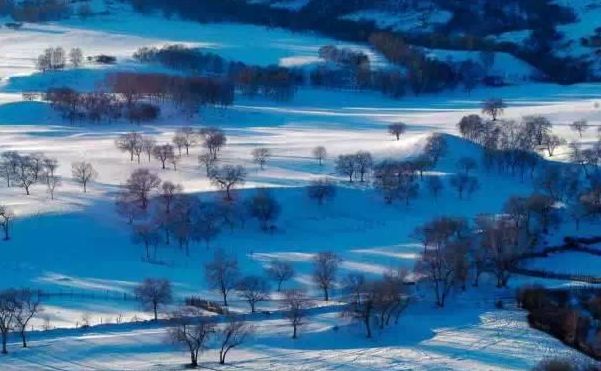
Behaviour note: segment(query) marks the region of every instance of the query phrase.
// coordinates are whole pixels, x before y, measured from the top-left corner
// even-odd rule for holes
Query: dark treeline
[[[601,348],[599,347],[601,339],[601,331],[597,325],[601,317],[601,294],[598,289],[592,288],[557,289],[546,289],[541,286],[531,286],[520,289],[517,296],[519,306],[529,311],[528,322],[533,327],[546,332],[557,338],[567,345],[579,350],[597,360],[601,360]]]
[[[241,62],[232,62],[212,53],[207,53],[180,45],[169,45],[162,48],[141,48],[134,54],[134,58],[144,63],[159,63],[171,68],[202,74],[222,77],[232,84],[244,94],[250,96],[262,95],[277,100],[285,100],[290,98],[294,95],[296,86],[303,83],[303,77],[301,72],[296,70],[277,66],[270,66],[264,67],[247,65]]]
[[[440,28],[420,33],[404,33],[384,31],[389,38],[399,38],[408,44],[431,48],[462,50],[498,51],[510,53],[538,68],[542,73],[541,79],[567,84],[591,80],[590,64],[585,61],[554,55],[551,46],[560,36],[555,29],[556,25],[574,20],[574,15],[570,10],[547,1],[533,2],[523,2],[513,1],[509,4],[490,1],[483,2],[483,7],[502,8],[503,12],[493,11],[487,15],[487,19],[494,18],[494,22],[474,22],[484,11],[477,6],[469,2],[438,0],[437,5],[452,12],[454,17],[448,24]],[[339,16],[374,5],[374,1],[358,0],[353,1],[329,0],[313,0],[298,11],[294,12],[285,9],[273,8],[265,4],[250,3],[240,0],[208,0],[201,2],[190,0],[174,1],[158,0],[130,0],[136,10],[143,12],[161,10],[165,15],[177,14],[184,18],[202,22],[217,21],[233,21],[280,27],[300,31],[315,30],[337,39],[367,43],[374,33],[383,32],[372,22],[343,20]],[[530,38],[523,46],[508,42],[496,43],[485,39],[486,33],[495,30],[507,31],[525,29],[531,27],[535,30]],[[439,73],[437,64],[425,64],[418,72],[426,76],[434,70],[434,76]],[[492,24],[484,29],[478,29],[480,24]],[[380,50],[386,55],[386,50]]]
[[[319,55],[325,62],[309,69],[308,75],[300,69],[272,66],[263,67],[247,65],[241,62],[227,60],[215,54],[179,45],[168,45],[161,48],[140,48],[133,57],[144,63],[158,63],[171,68],[214,77],[218,76],[229,81],[243,94],[249,96],[259,95],[278,100],[286,100],[293,97],[298,86],[307,85],[330,88],[374,90],[393,97],[400,97],[411,91],[416,94],[439,91],[462,84],[468,89],[482,81],[483,74],[476,76],[462,64],[455,65],[426,58],[424,54],[416,48],[404,45],[400,54],[391,48],[401,49],[395,40],[391,40],[384,34],[375,34],[371,41],[387,51],[387,55],[392,60],[406,66],[407,72],[397,68],[379,69],[372,68],[370,58],[362,52],[347,48],[339,48],[327,45],[320,48]]]
[[[557,25],[576,21],[576,16],[571,9],[557,4],[550,0],[528,1],[515,0],[497,1],[481,1],[476,4],[459,0],[436,0],[437,5],[453,14],[451,20],[441,28],[445,32],[462,32],[469,34],[484,36],[488,34],[492,34],[529,29],[541,30],[552,28]],[[479,22],[473,22],[476,18]]]
[[[72,13],[68,0],[27,0],[23,1],[9,0],[0,0],[0,15],[10,15],[15,21],[38,22],[53,21],[63,19],[69,17]]]
[[[72,122],[85,119],[95,122],[99,122],[103,120],[112,121],[125,118],[131,122],[139,123],[156,119],[160,114],[160,108],[158,104],[168,101],[185,113],[192,115],[197,111],[198,107],[206,105],[219,106],[232,105],[234,98],[233,87],[226,81],[220,79],[203,77],[182,77],[156,73],[151,74],[123,72],[108,74],[105,84],[106,91],[80,92],[67,87],[50,88],[41,98],[50,102],[53,108],[60,112],[64,118]]]

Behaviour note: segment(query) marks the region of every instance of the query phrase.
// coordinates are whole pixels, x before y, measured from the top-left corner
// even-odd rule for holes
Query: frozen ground
[[[336,331],[332,326],[341,322],[335,314],[318,314],[311,317],[311,324],[296,341],[289,339],[289,328],[282,320],[264,319],[250,320],[259,327],[251,345],[231,351],[227,365],[221,366],[215,361],[217,354],[212,349],[201,356],[202,366],[209,369],[246,369],[250,370],[279,369],[310,370],[364,370],[368,369],[413,370],[467,369],[476,370],[522,370],[530,368],[538,358],[564,355],[579,358],[574,352],[561,346],[558,341],[528,327],[523,314],[514,310],[492,311],[487,308],[490,303],[455,303],[459,313],[449,323],[449,316],[443,313],[419,312],[416,307],[406,313],[396,327],[380,334],[374,340],[365,340],[357,327],[340,326]],[[186,355],[165,342],[165,330],[152,325],[112,325],[84,332],[77,330],[35,335],[29,351],[17,351],[4,358],[3,370],[19,370],[25,367],[59,370],[77,369],[98,370],[142,369],[147,370],[181,369]]]
[[[421,247],[409,236],[414,227],[435,216],[451,214],[472,217],[482,212],[498,212],[509,195],[530,193],[532,184],[478,170],[482,188],[468,200],[461,201],[447,188],[436,202],[424,192],[412,205],[385,205],[379,195],[361,185],[350,185],[334,175],[333,159],[340,154],[369,149],[377,159],[410,157],[419,153],[429,132],[456,134],[455,125],[464,114],[479,112],[479,101],[492,95],[505,97],[510,105],[505,117],[518,119],[527,114],[543,114],[554,121],[556,133],[571,140],[580,140],[567,126],[576,119],[586,119],[594,126],[601,125],[601,110],[594,104],[601,100],[600,86],[592,84],[567,87],[535,84],[492,90],[475,90],[470,96],[459,90],[442,96],[409,97],[398,102],[370,93],[302,89],[293,102],[280,103],[242,98],[230,109],[207,109],[190,122],[170,113],[152,125],[136,126],[125,124],[69,126],[43,103],[21,102],[20,91],[38,90],[63,80],[87,87],[103,72],[90,69],[45,75],[33,74],[33,57],[47,46],[72,46],[83,36],[94,53],[109,52],[122,57],[115,69],[136,68],[127,58],[138,47],[176,42],[208,45],[224,56],[259,64],[282,63],[288,58],[308,58],[319,46],[333,41],[314,36],[240,25],[203,25],[125,13],[122,19],[113,13],[85,23],[75,20],[56,24],[29,26],[17,33],[0,28],[0,73],[5,79],[0,91],[0,148],[25,152],[41,152],[60,161],[59,174],[65,181],[52,202],[42,186],[35,186],[29,198],[18,188],[0,188],[0,200],[14,208],[18,216],[10,243],[0,243],[0,287],[28,286],[63,295],[47,301],[45,313],[57,328],[72,328],[89,312],[93,324],[115,322],[115,316],[149,318],[132,301],[119,298],[145,277],[164,277],[173,280],[177,299],[191,293],[218,298],[206,288],[201,267],[212,255],[204,246],[193,246],[190,258],[176,248],[163,246],[158,251],[159,264],[144,263],[142,248],[131,243],[129,227],[114,214],[114,193],[134,168],[147,167],[204,199],[218,197],[195,160],[200,148],[194,148],[190,157],[184,157],[177,171],[161,171],[157,162],[134,164],[113,146],[118,134],[134,129],[168,143],[176,127],[183,125],[214,125],[225,129],[229,142],[223,153],[224,162],[246,165],[250,178],[236,197],[244,198],[258,187],[270,187],[284,209],[275,235],[264,234],[251,222],[243,230],[224,231],[210,248],[220,247],[237,256],[245,273],[261,273],[262,268],[273,256],[292,262],[299,273],[292,285],[308,284],[313,253],[333,249],[344,258],[341,275],[352,271],[375,275],[399,266],[410,269]],[[232,368],[253,369],[408,369],[526,369],[550,354],[569,352],[555,340],[526,326],[523,312],[494,310],[490,283],[480,292],[457,293],[446,310],[434,310],[426,288],[420,288],[419,299],[399,323],[371,342],[364,340],[360,326],[348,326],[328,307],[311,316],[311,324],[298,342],[288,341],[289,329],[280,319],[255,320],[260,329],[254,340],[234,353]],[[96,328],[87,333],[67,329],[35,334],[31,349],[0,358],[1,369],[151,369],[180,368],[187,356],[164,343],[165,333],[159,326],[125,325]],[[341,187],[335,200],[321,207],[308,201],[303,188],[313,178],[326,175],[336,178]],[[463,155],[479,156],[479,149],[457,138],[449,136],[450,152],[430,176],[445,176],[455,171],[454,162]],[[86,195],[70,179],[70,162],[84,159],[93,163],[100,175]],[[250,150],[260,144],[275,153],[263,172],[251,162]],[[400,120],[409,124],[409,132],[398,143],[386,133],[386,124]],[[309,155],[315,145],[327,146],[330,158],[322,168]],[[549,238],[551,243],[574,230],[569,224]],[[592,127],[581,141],[594,141],[598,132]],[[243,304],[234,300],[234,310],[246,310]],[[596,231],[599,225],[583,225],[583,230]],[[214,352],[205,357],[216,368]],[[510,302],[511,293],[495,293]],[[554,158],[561,160],[566,155],[561,150]],[[278,309],[272,303],[262,309]],[[41,318],[33,325],[39,330]],[[258,42],[250,47],[249,38]]]

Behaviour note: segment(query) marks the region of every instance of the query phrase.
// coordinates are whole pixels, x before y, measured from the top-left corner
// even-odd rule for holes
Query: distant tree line
[[[10,15],[15,21],[22,22],[39,22],[56,21],[62,19],[67,18],[72,14],[72,10],[70,6],[71,1],[65,0],[26,0],[22,1],[16,0],[0,0],[0,15]]]
[[[181,77],[164,74],[151,74],[118,72],[109,74],[106,78],[104,86],[108,91],[81,92],[65,87],[48,89],[42,96],[43,100],[50,102],[52,108],[60,112],[63,117],[71,122],[85,119],[93,122],[112,121],[124,118],[133,123],[137,123],[154,120],[159,117],[161,111],[159,103],[169,102],[186,114],[191,115],[197,112],[198,108],[205,105],[226,106],[233,103],[234,96],[233,87],[228,83],[219,79],[206,77]]]
[[[213,53],[203,52],[199,50],[181,45],[168,45],[161,48],[141,48],[134,54],[134,58],[145,63],[158,63],[175,69],[188,71],[200,74],[219,76],[234,86],[245,95],[252,96],[260,95],[279,100],[287,100],[293,96],[296,88],[303,80],[302,74],[298,70],[276,66],[261,67],[257,66],[249,66],[241,62],[231,62]]]
[[[215,54],[180,45],[168,45],[161,48],[140,48],[133,57],[144,63],[158,63],[176,69],[213,76],[226,77],[243,94],[251,96],[260,95],[279,100],[286,100],[293,97],[297,87],[308,84],[319,87],[375,90],[394,97],[400,97],[410,90],[416,94],[437,91],[455,86],[462,81],[471,88],[482,81],[483,73],[475,77],[473,71],[443,62],[426,58],[424,54],[416,48],[405,47],[412,57],[397,62],[410,71],[406,73],[397,68],[373,68],[367,55],[349,48],[339,48],[329,45],[321,47],[318,54],[326,63],[311,67],[307,77],[300,69],[275,66],[262,67],[256,66],[248,66],[240,62],[229,61]],[[371,40],[379,46],[384,47],[382,40],[384,34],[376,34]]]
[[[399,39],[394,44],[401,45],[400,41],[409,45],[458,50],[473,50],[485,52],[507,52],[538,68],[542,73],[541,79],[567,84],[591,80],[593,76],[590,64],[587,60],[554,55],[552,45],[561,37],[556,30],[557,25],[574,21],[576,16],[572,10],[549,0],[530,2],[516,1],[469,4],[459,1],[440,1],[438,5],[454,14],[449,22],[438,28],[421,32],[393,32],[380,29],[374,22],[345,20],[341,16],[367,8],[373,9],[375,2],[363,0],[350,1],[340,0],[313,0],[298,11],[273,7],[268,4],[238,0],[209,0],[201,3],[190,1],[173,2],[162,0],[129,0],[137,11],[145,12],[160,9],[167,14],[177,14],[186,19],[202,22],[229,21],[274,26],[303,31],[314,30],[338,39],[359,42],[367,42],[377,34],[384,35],[388,39]],[[448,84],[454,79],[444,61],[420,61],[414,70],[413,85],[426,92],[433,86]],[[522,46],[511,42],[495,42],[486,38],[487,34],[521,30],[533,28],[532,36]],[[380,51],[385,55],[396,55],[389,45]],[[472,20],[481,18],[484,14],[486,20],[476,22]]]

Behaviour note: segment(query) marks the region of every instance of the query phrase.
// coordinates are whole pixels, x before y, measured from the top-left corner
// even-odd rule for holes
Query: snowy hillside
[[[6,327],[8,354],[0,354],[1,370],[179,370],[189,367],[191,354],[185,343],[206,325],[207,342],[198,342],[199,366],[212,369],[343,370],[528,370],[549,359],[564,358],[576,365],[598,365],[601,334],[593,299],[569,313],[574,318],[588,317],[582,328],[591,350],[530,326],[527,308],[515,298],[521,288],[597,290],[601,281],[601,245],[586,240],[600,237],[600,207],[591,199],[599,188],[601,115],[601,85],[593,82],[567,85],[536,81],[542,70],[512,53],[411,45],[397,55],[372,43],[318,32],[234,20],[199,22],[172,9],[137,9],[126,2],[96,0],[73,5],[69,15],[42,22],[16,21],[6,12],[0,30],[0,235],[8,237],[0,242],[0,335]],[[430,1],[399,16],[398,2],[379,1],[372,7],[337,15],[338,22],[374,21],[379,28],[401,32],[431,31],[451,22],[454,14]],[[450,217],[466,222],[442,243],[464,255],[446,255],[440,263],[449,269],[445,303],[433,293],[443,279],[433,279],[423,267],[436,243],[428,239],[428,223]],[[598,4],[563,1],[578,12],[578,22],[557,26],[572,41],[556,52],[589,58],[590,49],[581,47],[579,39],[594,32]],[[434,81],[425,73],[416,77],[417,65],[440,69],[433,76],[473,72],[475,80],[448,83],[435,92],[415,88]],[[6,316],[25,306],[10,288],[25,289],[42,303],[24,326]],[[314,0],[238,1],[297,14],[322,4]],[[166,281],[169,288],[154,308],[140,288],[149,279]],[[219,352],[231,324],[245,330],[226,357]],[[319,274],[319,260],[329,256],[332,276],[325,288]],[[499,156],[509,153],[536,159],[531,169]],[[207,272],[230,258],[230,278]],[[272,271],[278,262],[294,273],[278,282]],[[494,36],[517,42],[527,37],[524,29]],[[467,117],[483,126],[470,132],[458,124]],[[511,198],[527,201],[528,212],[507,206]],[[515,242],[514,250],[494,253],[495,245]],[[543,121],[541,139],[526,129]],[[156,60],[140,58],[140,50],[155,50]],[[238,178],[227,187],[229,172],[239,169]],[[249,308],[250,290],[261,297]],[[497,220],[501,233],[482,222]],[[499,273],[508,275],[505,285],[499,285]],[[573,246],[565,242],[565,237],[580,238]],[[374,310],[365,314],[366,303],[373,301]],[[495,116],[491,115],[492,98],[497,98]],[[298,339],[290,337],[297,319]],[[489,147],[495,132],[499,147]],[[21,347],[23,333],[27,335],[28,348]],[[127,148],[126,138],[139,140]],[[557,179],[544,176],[559,171]]]

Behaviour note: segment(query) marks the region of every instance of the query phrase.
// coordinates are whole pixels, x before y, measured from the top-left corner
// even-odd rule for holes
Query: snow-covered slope
[[[59,295],[45,301],[45,313],[32,323],[40,331],[46,317],[57,330],[35,332],[29,350],[17,350],[17,339],[10,340],[12,354],[0,359],[1,369],[182,369],[186,355],[167,342],[163,325],[117,323],[117,316],[126,322],[149,318],[131,297],[132,288],[145,277],[164,277],[173,281],[176,303],[189,294],[218,299],[203,278],[202,267],[217,247],[237,257],[244,274],[261,274],[272,257],[291,262],[299,274],[288,285],[311,287],[311,259],[317,251],[332,250],[343,258],[340,275],[355,272],[375,278],[393,267],[411,269],[422,248],[410,234],[416,226],[438,215],[460,215],[471,218],[480,213],[500,211],[507,196],[531,193],[532,183],[477,169],[481,187],[470,199],[460,200],[448,185],[437,201],[428,195],[423,184],[420,196],[410,205],[386,205],[379,194],[364,184],[350,184],[335,173],[334,160],[340,154],[369,150],[376,159],[408,159],[421,153],[427,136],[434,132],[448,133],[449,152],[429,176],[439,176],[445,181],[456,170],[455,163],[461,156],[481,157],[481,149],[457,137],[456,124],[463,115],[480,112],[481,100],[500,95],[510,104],[504,117],[515,120],[525,115],[543,114],[555,124],[554,132],[568,140],[594,141],[598,132],[591,127],[580,140],[567,126],[576,119],[587,119],[593,127],[601,126],[601,90],[594,84],[565,87],[547,84],[526,84],[495,89],[477,89],[469,94],[457,89],[438,96],[424,95],[395,101],[370,92],[300,89],[291,103],[239,97],[232,108],[203,109],[199,117],[187,118],[169,111],[154,123],[135,127],[125,122],[69,125],[44,103],[23,101],[20,93],[63,84],[83,89],[92,88],[107,71],[143,69],[129,58],[138,47],[180,42],[205,47],[225,57],[259,65],[310,63],[320,45],[333,44],[369,50],[367,46],[343,43],[316,35],[235,24],[199,24],[151,15],[139,15],[116,7],[113,12],[84,21],[73,19],[57,23],[24,26],[19,32],[0,28],[0,148],[25,153],[41,152],[58,159],[63,183],[52,201],[42,185],[33,186],[31,197],[18,188],[0,188],[0,201],[16,210],[12,241],[0,243],[0,288],[29,286]],[[497,290],[485,279],[481,289],[454,292],[447,309],[433,309],[429,287],[417,287],[415,301],[397,324],[378,334],[374,340],[366,340],[360,327],[339,317],[337,302],[327,304],[319,300],[299,341],[290,340],[289,327],[278,315],[249,317],[257,326],[257,335],[233,353],[231,369],[529,369],[544,357],[560,354],[577,355],[554,339],[527,326],[523,313],[509,305],[507,310],[494,309],[495,300],[513,301],[511,290]],[[176,129],[182,125],[223,127],[228,137],[222,163],[246,165],[249,174],[246,184],[235,195],[242,200],[259,188],[269,188],[283,208],[276,233],[266,234],[250,221],[244,228],[223,231],[210,247],[193,245],[189,257],[174,245],[160,245],[155,263],[144,261],[142,247],[131,242],[131,229],[114,211],[115,192],[133,170],[147,167],[165,179],[182,184],[186,192],[207,200],[221,198],[195,159],[202,149],[194,147],[190,156],[183,156],[177,170],[161,170],[157,161],[133,163],[114,147],[117,136],[132,129],[150,136],[162,144],[170,141]],[[87,54],[106,53],[120,57],[113,67],[87,66],[81,69],[43,74],[34,72],[34,59],[46,46],[81,47]],[[339,185],[337,197],[321,207],[307,199],[305,187],[312,179],[328,176]],[[85,195],[71,177],[71,161],[90,160],[100,175]],[[262,172],[252,160],[250,151],[260,145],[274,153]],[[387,133],[387,124],[399,121],[408,123],[408,131],[399,142]],[[531,69],[505,55],[497,55],[495,69],[509,63],[523,75]],[[328,159],[322,168],[310,155],[317,144],[328,148]],[[474,58],[472,53],[431,50],[438,58]],[[551,244],[575,230],[569,223],[547,237]],[[86,332],[74,328],[88,314],[93,325],[112,323]],[[258,309],[278,312],[278,295],[273,302],[260,304]],[[563,255],[536,264],[560,268]],[[246,304],[233,298],[232,311],[247,312]],[[596,233],[600,225],[583,223],[583,234]],[[204,356],[210,367],[218,367],[213,349]],[[581,270],[589,272],[599,266],[595,260]],[[553,159],[566,159],[565,146]],[[582,257],[570,255],[570,262],[580,262]],[[530,278],[520,278],[519,283],[532,283]]]

